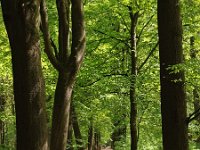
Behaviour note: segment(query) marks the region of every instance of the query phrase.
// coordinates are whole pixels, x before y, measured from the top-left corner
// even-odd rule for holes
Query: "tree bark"
[[[130,33],[131,39],[130,43],[131,45],[131,72],[130,89],[130,123],[131,141],[131,150],[137,150],[138,137],[137,134],[137,110],[136,93],[136,85],[137,69],[137,56],[136,51],[137,53],[136,44],[136,28],[138,17],[138,13],[140,12],[133,13],[133,11],[131,7],[129,7],[129,10],[131,22],[131,29]]]
[[[174,73],[169,67],[173,65],[179,64],[183,62],[182,37],[182,24],[180,14],[180,6],[179,0],[158,0],[158,23],[159,45],[160,67],[161,96],[161,103],[162,123],[163,145],[163,150],[188,150],[188,140],[187,135],[188,129],[186,121],[186,104],[184,84],[184,71],[179,71],[178,73]]]
[[[40,22],[39,16],[40,0],[23,0],[19,1],[15,0],[1,0],[2,9],[4,21],[8,35],[10,43],[12,56],[13,78],[14,82],[14,95],[16,115],[17,144],[17,150],[48,150],[48,136],[46,116],[45,107],[45,92],[44,81],[42,73],[41,64],[39,32],[39,28]]]

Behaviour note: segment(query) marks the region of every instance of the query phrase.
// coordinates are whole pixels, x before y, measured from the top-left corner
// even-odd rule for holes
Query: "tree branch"
[[[45,52],[51,63],[54,67],[55,69],[60,70],[62,69],[62,66],[61,65],[54,55],[53,52],[51,45],[52,43],[50,37],[50,35],[48,27],[48,19],[46,9],[46,4],[45,0],[41,0],[41,5],[40,3],[41,9],[40,8],[41,20],[41,30],[43,34],[44,41],[45,47]]]
[[[138,35],[137,39],[138,39],[136,44],[137,46],[141,38],[142,34],[144,30],[149,24],[154,16],[154,13],[147,22],[142,28]]]
[[[199,115],[200,117],[200,108],[199,108],[191,114],[190,113],[189,117],[187,117],[186,121],[188,125],[191,121],[195,120]]]
[[[123,40],[115,37],[111,35],[109,35],[103,32],[98,30],[94,30],[94,31],[107,36],[110,37],[110,38],[120,42],[124,44],[130,49],[131,48],[129,44],[126,42],[128,40]]]
[[[84,85],[79,85],[79,86],[84,88],[85,87],[91,86],[101,80],[102,80],[102,78],[116,76],[123,76],[128,77],[128,74],[122,74],[114,73],[112,74],[105,74],[101,77],[97,79],[96,80],[91,82],[91,83]]]
[[[71,10],[72,14],[71,19],[72,17],[72,40],[71,53],[68,64],[67,69],[71,69],[69,71],[71,80],[73,81],[75,77],[75,75],[79,69],[83,59],[85,51],[86,40],[85,27],[84,20],[83,5],[82,0],[71,0],[72,5]]]
[[[70,3],[69,0],[56,0],[56,4],[58,13],[59,29],[59,33],[58,37],[59,41],[59,59],[62,64],[66,64],[68,62],[69,52],[69,15],[70,9],[69,11],[70,5],[69,7]]]
[[[159,43],[158,41],[156,44],[152,49],[145,60],[144,61],[139,67],[138,70],[138,74],[142,68],[146,63],[156,49]]]

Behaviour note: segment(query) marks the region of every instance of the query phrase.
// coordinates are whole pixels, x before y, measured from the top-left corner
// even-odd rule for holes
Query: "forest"
[[[199,59],[200,31],[200,0],[74,0],[0,0],[0,102],[0,150],[200,150],[200,63]]]

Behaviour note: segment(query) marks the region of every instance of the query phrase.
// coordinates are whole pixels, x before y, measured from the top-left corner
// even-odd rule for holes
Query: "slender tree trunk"
[[[78,146],[78,148],[76,149],[80,150],[84,150],[85,149],[83,144],[82,137],[78,121],[77,115],[73,104],[72,105],[72,115],[73,119],[72,120],[73,124],[73,128],[75,137],[76,143]]]
[[[40,0],[23,0],[19,1],[15,0],[1,0],[2,9],[4,21],[8,35],[10,43],[12,55],[13,78],[14,80],[14,95],[16,115],[17,142],[17,150],[48,150],[48,137],[46,116],[45,107],[45,90],[44,83],[41,66],[40,46],[39,29],[40,22],[39,16]]]
[[[0,120],[0,144],[3,145],[5,144],[5,124],[3,120]],[[5,109],[5,102],[6,104],[5,97],[2,95],[0,95],[0,113],[3,113]]]
[[[188,129],[186,121],[186,104],[184,84],[184,75],[183,71],[176,73],[172,73],[169,67],[173,65],[179,64],[183,62],[182,37],[182,25],[180,15],[180,4],[179,0],[158,0],[158,22],[159,44],[160,66],[161,97],[161,103],[162,123],[163,145],[163,150],[188,150],[188,139],[187,135]]]
[[[93,150],[94,138],[94,133],[92,120],[91,120],[88,132],[88,150]]]
[[[131,72],[130,89],[130,108],[131,106],[130,115],[130,123],[131,141],[131,150],[137,150],[137,145],[138,141],[137,134],[137,110],[136,93],[136,85],[137,67],[137,63],[136,65],[137,60],[136,51],[137,53],[136,44],[136,28],[138,16],[138,12],[134,13],[131,7],[129,7],[129,10],[131,22],[131,32],[130,30],[131,40],[130,42],[131,46]]]
[[[100,139],[100,132],[96,130],[96,132],[94,134],[94,146],[93,150],[101,150]]]

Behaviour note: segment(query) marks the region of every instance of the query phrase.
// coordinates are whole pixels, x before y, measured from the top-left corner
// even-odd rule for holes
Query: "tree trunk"
[[[39,28],[40,22],[39,16],[40,0],[23,0],[19,1],[15,0],[1,0],[2,9],[4,21],[10,42],[12,57],[13,76],[14,82],[14,95],[16,115],[17,144],[17,150],[48,150],[48,136],[46,116],[45,107],[45,90],[44,83],[41,66],[40,45]]]
[[[131,150],[137,150],[137,145],[138,141],[137,134],[137,110],[136,93],[136,85],[137,69],[137,60],[136,51],[137,53],[136,46],[136,28],[138,17],[138,12],[134,13],[131,11],[133,11],[131,7],[129,7],[129,10],[131,22],[131,29],[130,33],[131,39],[130,43],[131,45],[131,72],[130,89],[130,123],[131,141]]]
[[[84,150],[84,148],[83,141],[81,140],[83,140],[82,137],[80,129],[78,122],[78,120],[76,112],[73,103],[72,105],[72,115],[73,119],[72,120],[73,124],[73,128],[75,137],[76,143],[78,147],[77,149],[80,150]]]
[[[3,145],[5,144],[5,125],[4,121],[0,119],[0,144]],[[0,113],[3,113],[5,109],[5,102],[6,104],[5,97],[2,95],[0,95]]]
[[[188,140],[187,135],[188,129],[186,121],[186,104],[184,84],[184,74],[182,70],[177,73],[172,73],[172,70],[169,69],[170,66],[182,63],[183,61],[182,38],[182,25],[180,15],[180,4],[178,0],[158,0],[158,22],[159,44],[160,68],[161,95],[161,103],[162,123],[163,145],[163,150],[188,150]]]
[[[100,139],[100,133],[97,129],[96,132],[94,134],[94,146],[93,150],[101,150]]]
[[[52,127],[51,134],[51,147],[50,145],[51,150],[56,150],[54,149],[63,150],[66,148],[66,144],[68,136],[69,119],[70,107],[70,102],[72,90],[72,85],[70,84],[69,83],[67,74],[63,73],[59,73],[59,75],[56,89],[55,94],[54,106],[53,113]]]
[[[94,138],[94,133],[92,120],[91,120],[88,132],[88,150],[93,150]]]
[[[66,1],[58,0],[57,7],[58,7],[59,19],[59,58],[57,61],[61,64],[61,68],[58,69],[59,75],[56,88],[55,95],[53,113],[53,117],[51,135],[51,150],[66,150],[66,144],[68,136],[69,120],[70,107],[72,91],[74,85],[77,72],[78,72],[83,59],[85,47],[85,34],[83,14],[83,5],[81,0],[71,0],[72,7],[71,5],[72,39],[71,52],[69,52],[68,44],[66,40],[68,36],[68,31],[62,23],[68,25],[69,21],[68,14],[61,14],[64,13],[68,13],[70,7],[69,5],[69,1]],[[67,6],[67,12],[64,10]],[[66,34],[62,33],[67,30]],[[57,66],[59,65],[54,65]]]

